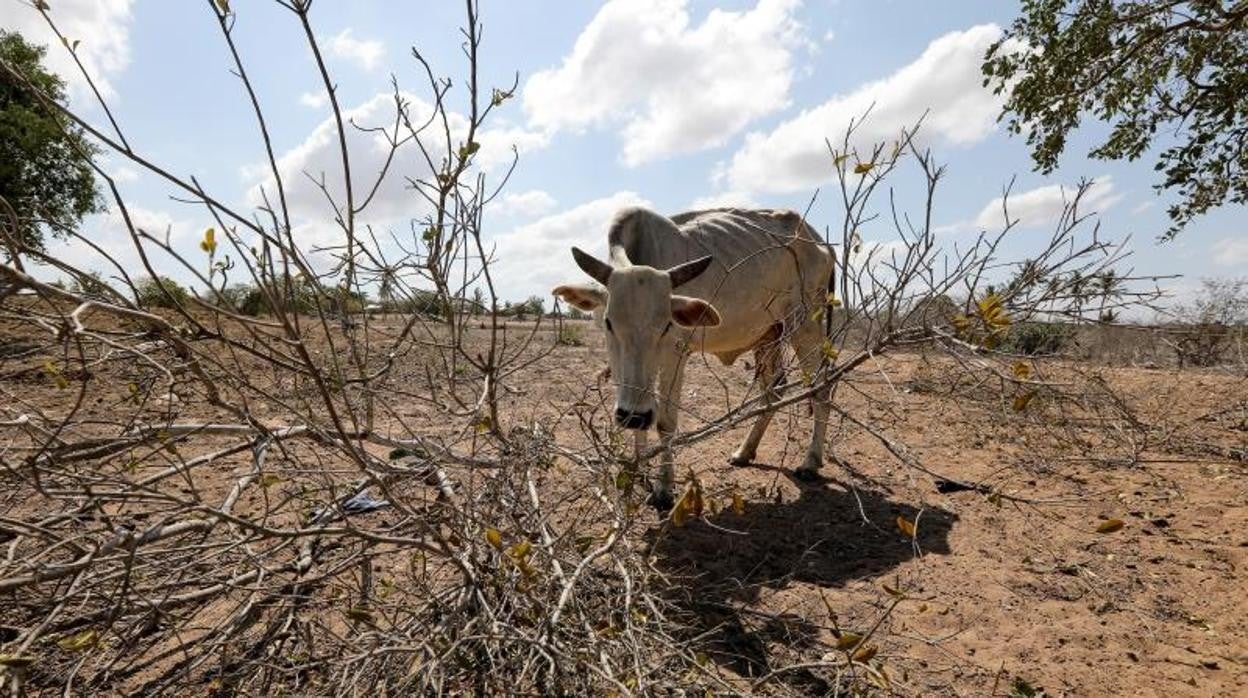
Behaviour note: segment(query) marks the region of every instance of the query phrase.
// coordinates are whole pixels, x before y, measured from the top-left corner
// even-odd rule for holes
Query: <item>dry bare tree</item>
[[[321,194],[339,243],[318,250],[304,247],[270,134],[273,127],[233,36],[248,7],[205,0],[257,126],[269,169],[260,206],[245,211],[140,149],[97,89],[100,122],[45,98],[110,154],[143,168],[212,220],[197,250],[180,249],[136,223],[117,183],[94,161],[141,266],[130,269],[78,230],[61,231],[98,254],[88,266],[22,244],[12,218],[4,220],[6,259],[0,266],[0,468],[0,680],[12,693],[207,690],[225,694],[496,693],[648,693],[673,684],[699,691],[798,690],[788,677],[816,674],[837,691],[874,682],[905,692],[865,651],[875,631],[843,634],[830,620],[837,643],[749,677],[706,658],[716,618],[680,592],[680,583],[652,560],[674,528],[740,504],[734,493],[690,477],[672,518],[657,522],[641,507],[633,456],[605,417],[600,390],[566,380],[576,395],[553,428],[502,406],[517,377],[541,364],[560,343],[559,316],[518,324],[503,319],[482,214],[507,180],[476,167],[482,128],[517,85],[488,87],[477,82],[482,28],[476,0],[467,0],[462,33],[467,83],[456,87],[414,49],[432,109],[417,109],[397,83],[388,123],[359,125],[346,118],[310,20],[310,0],[274,0],[305,36],[331,110],[341,166],[335,177],[303,172]],[[819,390],[844,391],[882,353],[925,347],[945,352],[965,375],[994,375],[1020,412],[1050,385],[1001,347],[1010,326],[1032,318],[1083,318],[1092,310],[1078,280],[1116,272],[1114,291],[1100,296],[1095,312],[1147,301],[1152,293],[1120,269],[1126,248],[1104,240],[1079,205],[1087,186],[1076,190],[1048,240],[1023,264],[1002,259],[997,250],[1015,226],[950,242],[937,235],[931,209],[943,171],[910,129],[895,142],[855,147],[853,130],[829,155],[844,210],[838,287],[822,307],[804,309],[826,324],[823,369],[813,375],[788,370],[777,409],[785,410]],[[423,211],[404,233],[364,225],[378,191],[399,161],[424,174],[406,182]],[[760,396],[725,393],[724,403],[690,412],[676,446],[685,448],[736,427],[764,409]],[[896,169],[915,167],[927,188],[913,215],[892,198],[884,208],[897,242],[874,248],[860,237]],[[930,469],[865,415],[837,408],[844,426],[874,433],[903,463],[983,495],[1024,500],[992,483],[960,483]],[[348,139],[364,132],[386,151],[378,172],[356,172]],[[190,295],[158,272],[159,259],[195,281]],[[34,4],[58,36],[55,5]],[[369,293],[380,295],[387,317],[366,312]],[[36,266],[70,279],[67,286],[43,280]],[[31,86],[11,66],[0,64],[6,79]]]

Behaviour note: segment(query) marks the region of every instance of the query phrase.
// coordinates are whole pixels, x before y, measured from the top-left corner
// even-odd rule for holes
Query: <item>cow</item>
[[[639,453],[646,448],[646,431],[657,422],[662,458],[660,476],[651,489],[650,503],[662,512],[672,507],[673,468],[671,442],[677,430],[684,368],[691,353],[713,354],[728,366],[747,351],[755,353],[755,384],[767,409],[780,398],[778,390],[782,339],[794,348],[804,375],[813,380],[831,352],[825,352],[825,335],[819,321],[833,287],[835,254],[799,214],[791,211],[723,208],[682,213],[669,218],[645,208],[633,207],[618,212],[608,230],[608,261],[601,260],[576,247],[570,248],[576,264],[597,283],[568,283],[554,288],[552,293],[573,306],[601,317],[609,358],[608,371],[616,386],[614,420],[620,427],[637,431],[635,441]],[[829,410],[829,389],[825,386],[812,393],[814,423],[808,451],[794,476],[815,480],[823,463],[823,447]],[[750,465],[775,410],[760,413],[743,442],[728,460],[735,465]]]

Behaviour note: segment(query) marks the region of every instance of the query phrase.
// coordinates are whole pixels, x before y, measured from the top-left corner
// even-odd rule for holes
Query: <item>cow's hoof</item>
[[[753,457],[738,453],[735,453],[728,458],[728,464],[737,467],[745,467],[751,465],[753,462]]]
[[[674,499],[672,494],[666,491],[662,492],[654,491],[648,496],[647,503],[652,507],[661,515],[665,515],[673,509],[674,505]]]
[[[821,480],[822,476],[817,468],[810,468],[803,466],[794,470],[794,476],[799,480],[806,482],[817,482]]]

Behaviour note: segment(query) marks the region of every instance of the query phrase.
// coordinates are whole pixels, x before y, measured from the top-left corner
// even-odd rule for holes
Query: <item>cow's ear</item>
[[[714,327],[719,325],[721,321],[718,311],[710,304],[702,300],[685,296],[673,295],[671,299],[671,312],[674,323],[686,327]]]
[[[606,291],[599,287],[586,284],[568,284],[558,286],[552,290],[552,294],[582,311],[591,311],[605,303],[607,295]]]

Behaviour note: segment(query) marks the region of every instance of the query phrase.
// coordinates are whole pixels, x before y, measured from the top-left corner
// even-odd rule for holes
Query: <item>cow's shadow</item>
[[[919,554],[948,554],[948,534],[956,520],[955,515],[928,507],[919,518],[917,541],[902,535],[895,520],[899,515],[912,522],[920,512],[916,507],[889,500],[885,494],[870,489],[850,489],[827,481],[808,483],[792,478],[790,471],[763,465],[755,466],[784,473],[799,487],[800,497],[790,501],[748,501],[742,514],[727,508],[703,521],[695,520],[679,528],[666,526],[650,531],[657,566],[673,579],[672,602],[685,616],[692,636],[706,654],[743,676],[760,676],[772,670],[768,647],[775,642],[798,651],[814,642],[819,632],[810,620],[794,614],[764,614],[749,611],[764,588],[783,589],[796,582],[824,588],[840,587],[854,580],[877,577]],[[794,673],[789,678],[818,693],[828,690],[815,675]]]

